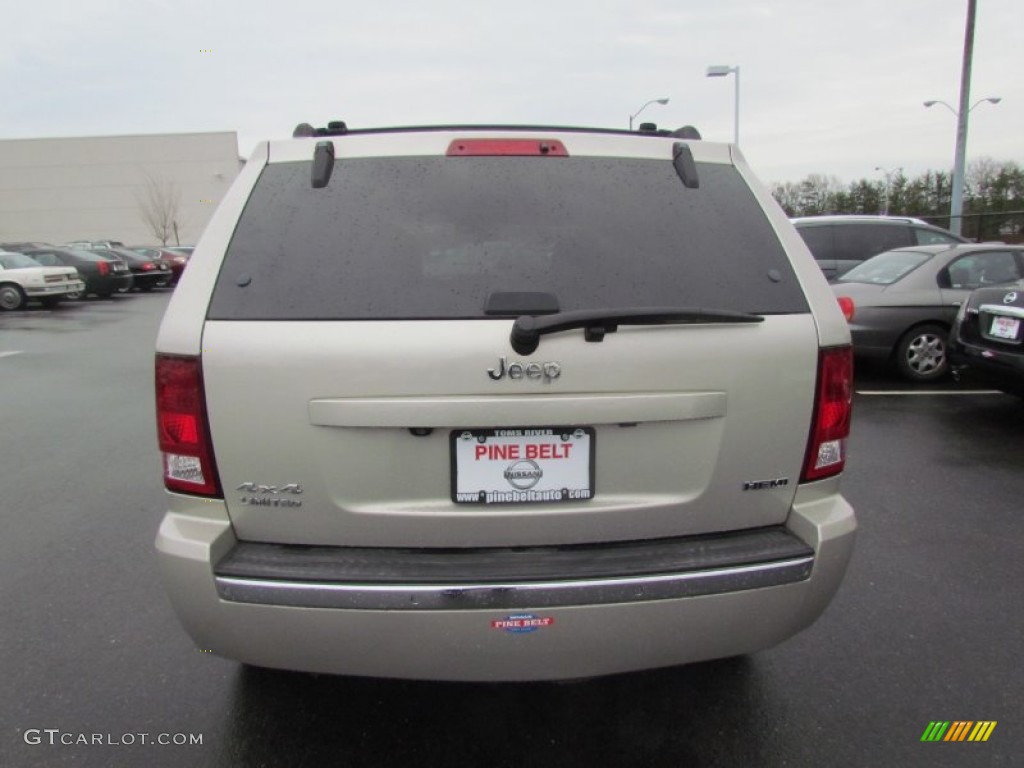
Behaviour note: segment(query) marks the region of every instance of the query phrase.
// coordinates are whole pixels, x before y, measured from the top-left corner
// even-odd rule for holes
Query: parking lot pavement
[[[0,635],[0,766],[297,766],[545,765],[674,766],[979,766],[1020,764],[1024,741],[1021,710],[1024,566],[1021,556],[1024,403],[1006,395],[973,393],[953,384],[949,393],[915,397],[883,371],[860,371],[844,493],[859,512],[860,536],[847,579],[821,621],[773,650],[743,658],[572,683],[484,685],[365,680],[248,669],[193,647],[173,616],[157,579],[152,544],[163,504],[152,404],[152,346],[166,294],[153,294],[0,316],[0,614],[5,618]],[[996,721],[984,743],[920,741],[933,721]]]

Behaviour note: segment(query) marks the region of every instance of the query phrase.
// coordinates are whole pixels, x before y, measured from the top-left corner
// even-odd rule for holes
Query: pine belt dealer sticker
[[[476,430],[457,430],[450,433],[452,478],[452,500],[460,504],[514,504],[586,501],[594,497],[594,429],[578,427],[547,427]]]
[[[543,617],[532,614],[514,614],[498,620],[494,620],[490,623],[492,628],[515,634],[521,634],[534,632],[540,629],[552,626],[554,622],[554,617]]]

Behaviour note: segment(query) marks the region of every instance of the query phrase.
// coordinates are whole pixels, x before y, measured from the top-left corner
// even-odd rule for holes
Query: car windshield
[[[0,266],[6,269],[13,269],[37,267],[41,266],[37,261],[26,255],[19,253],[5,253],[0,255]]]
[[[840,277],[838,282],[852,282],[887,285],[897,282],[920,265],[932,258],[932,254],[918,251],[896,250],[879,254],[863,262],[850,270]]]

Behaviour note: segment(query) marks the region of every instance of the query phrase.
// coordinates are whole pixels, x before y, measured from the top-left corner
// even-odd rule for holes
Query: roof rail
[[[637,131],[629,131],[621,129],[574,126],[536,125],[492,125],[488,124],[468,125],[443,125],[380,127],[355,129],[349,129],[344,121],[331,121],[324,127],[317,128],[309,123],[299,123],[293,131],[293,138],[311,138],[352,134],[372,134],[377,133],[479,130],[522,131],[557,131],[568,132],[639,135],[676,138],[691,140],[701,140],[702,136],[696,127],[689,124],[674,130],[659,129],[655,123],[642,123]]]

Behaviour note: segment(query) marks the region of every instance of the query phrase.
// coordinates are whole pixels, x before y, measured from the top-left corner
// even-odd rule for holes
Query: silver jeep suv
[[[480,681],[577,678],[733,656],[771,647],[811,624],[829,603],[848,565],[856,528],[853,511],[838,492],[850,420],[852,368],[848,327],[808,249],[734,146],[701,142],[694,131],[636,133],[572,128],[473,127],[353,130],[334,124],[259,146],[212,219],[168,307],[157,341],[155,397],[168,506],[156,542],[163,577],[178,617],[199,647],[252,665],[352,675]]]

